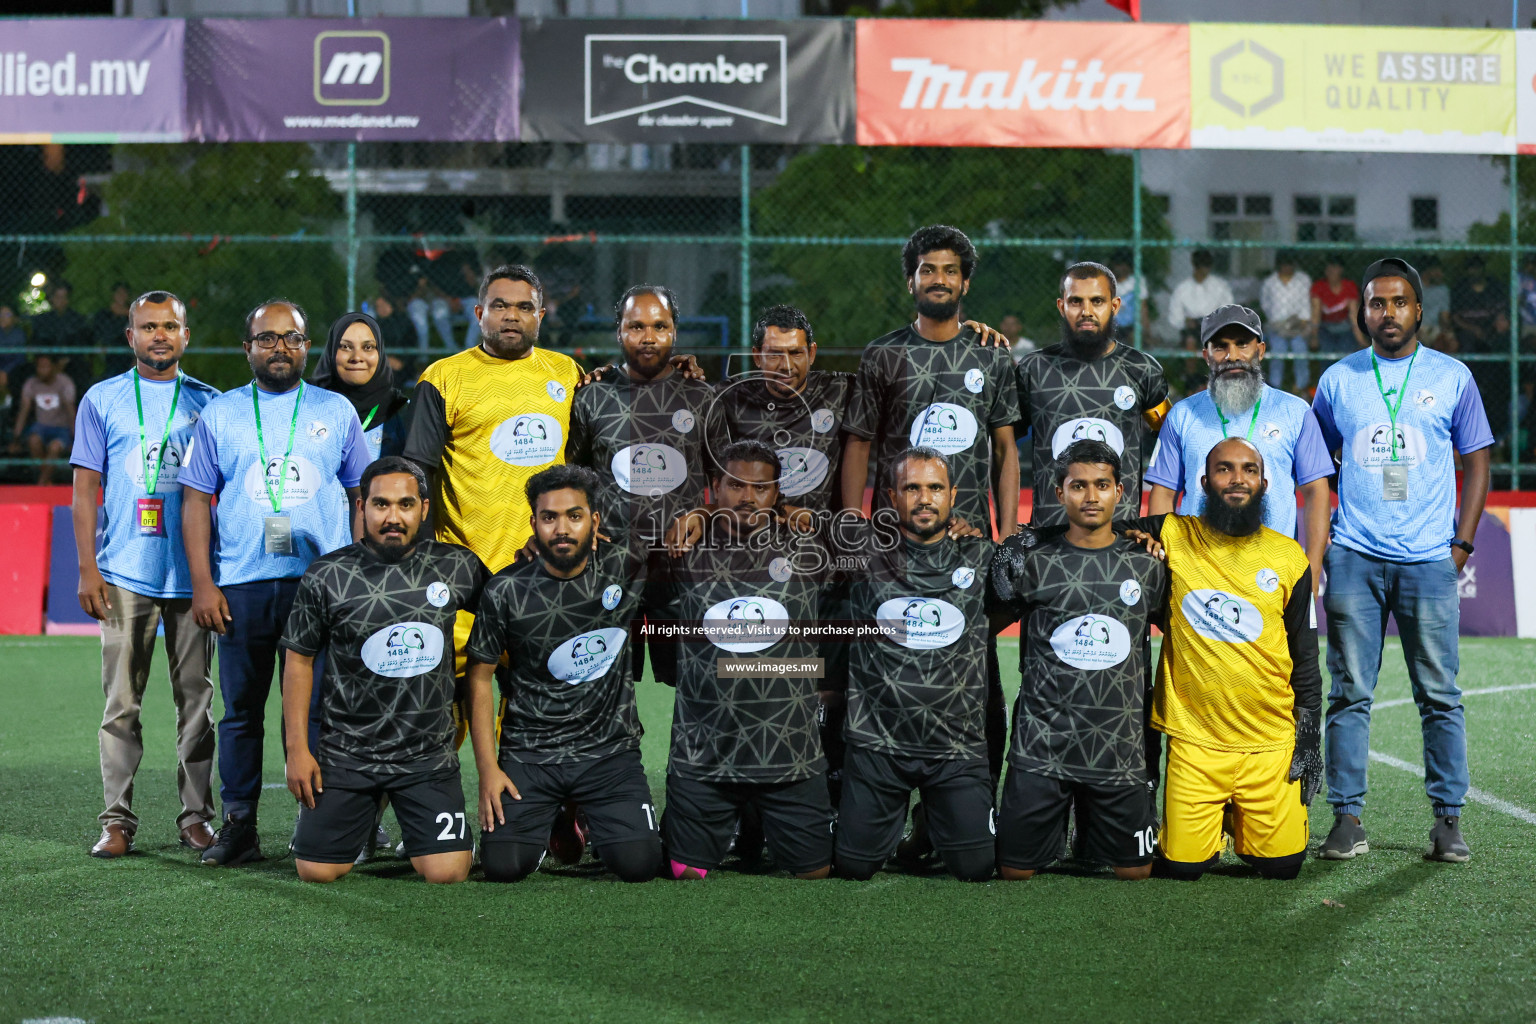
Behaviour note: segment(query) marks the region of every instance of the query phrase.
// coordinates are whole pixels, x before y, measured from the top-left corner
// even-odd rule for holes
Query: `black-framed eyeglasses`
[[[266,332],[252,336],[249,340],[260,349],[269,350],[276,348],[280,342],[283,347],[292,350],[302,349],[309,344],[309,338],[304,334],[295,331],[282,334],[271,332]]]

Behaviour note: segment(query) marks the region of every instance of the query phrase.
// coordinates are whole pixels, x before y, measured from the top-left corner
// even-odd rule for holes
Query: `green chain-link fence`
[[[1283,249],[1315,280],[1337,259],[1347,280],[1386,252],[1440,266],[1434,343],[1470,362],[1497,435],[1495,486],[1517,486],[1536,472],[1536,319],[1519,307],[1526,279],[1516,265],[1522,238],[1536,241],[1536,167],[1527,159],[1509,185],[1510,158],[1418,158],[1429,169],[1481,168],[1478,217],[1446,230],[1412,179],[1390,185],[1409,212],[1395,232],[1356,221],[1356,198],[1313,189],[1298,154],[1263,154],[1267,160],[1296,162],[1295,186],[1284,195],[1256,195],[1239,179],[1173,199],[1204,204],[1200,231],[1175,232],[1168,188],[1145,185],[1141,153],[1091,150],[890,149],[722,145],[244,144],[0,148],[0,304],[0,354],[9,401],[0,420],[0,480],[35,481],[41,468],[14,434],[22,385],[38,352],[62,356],[78,389],[132,364],[121,339],[124,300],[149,288],[166,288],[187,299],[194,339],[187,370],[223,388],[249,378],[239,344],[244,314],[266,297],[292,297],[310,310],[317,336],[338,313],[364,305],[382,318],[389,350],[414,368],[475,341],[470,309],[478,275],[496,262],[527,261],[543,276],[550,310],[542,341],[593,366],[614,356],[611,304],[627,285],[644,281],[671,285],[685,304],[682,343],[716,375],[738,367],[752,313],[771,302],[791,301],[811,315],[824,365],[852,370],[864,343],[910,318],[912,306],[900,276],[899,246],[916,226],[940,220],[966,229],[982,253],[964,313],[1003,328],[1023,345],[1049,343],[1059,333],[1054,300],[1060,269],[1079,258],[1111,262],[1136,279],[1142,313],[1125,326],[1129,341],[1159,356],[1178,394],[1202,386],[1204,368],[1168,316],[1171,290],[1189,274],[1190,252],[1207,249],[1239,300],[1257,305],[1259,284]],[[1306,365],[1311,382],[1339,349],[1324,344],[1322,352],[1271,352],[1268,359]],[[1196,167],[1202,153],[1159,154]],[[57,310],[62,282],[72,285],[66,310]],[[1305,394],[1304,381],[1287,372],[1282,383]]]

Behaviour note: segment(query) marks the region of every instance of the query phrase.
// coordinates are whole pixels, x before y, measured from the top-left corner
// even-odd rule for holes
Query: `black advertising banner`
[[[527,19],[522,24],[524,83],[521,138],[526,141],[653,143],[700,141],[727,143],[849,143],[855,138],[853,21],[545,20]]]

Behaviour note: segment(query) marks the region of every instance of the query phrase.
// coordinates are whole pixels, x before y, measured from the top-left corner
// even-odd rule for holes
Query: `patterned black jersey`
[[[1160,405],[1169,394],[1161,366],[1153,357],[1120,343],[1106,357],[1086,363],[1071,354],[1062,343],[1023,355],[1016,367],[1018,402],[1023,423],[1032,433],[1033,527],[1066,526],[1066,517],[1055,497],[1052,462],[1069,443],[1084,438],[1106,441],[1121,456],[1124,497],[1114,516],[1117,522],[1139,518],[1142,492],[1144,412]]]
[[[326,653],[318,758],[325,765],[383,774],[402,774],[457,765],[451,704],[455,691],[452,637],[456,613],[475,608],[489,572],[468,548],[436,541],[420,541],[411,554],[397,564],[383,561],[359,541],[314,560],[302,578],[280,645],[307,657]]]
[[[781,465],[780,493],[787,503],[817,510],[830,509],[839,503],[842,430],[854,376],[846,373],[811,370],[803,390],[788,398],[772,393],[759,376],[731,379],[717,386],[718,416],[714,417],[708,448],[715,458],[730,442],[755,438],[776,449]]]
[[[816,538],[771,525],[739,541],[719,531],[681,558],[669,563],[666,582],[670,618],[685,627],[708,630],[707,637],[691,637],[680,642],[668,772],[700,781],[765,783],[799,781],[826,770],[817,725],[818,679],[768,675],[720,677],[719,660],[730,658],[810,659],[819,656],[817,639],[796,639],[790,631],[818,621],[827,563],[826,550]]]
[[[968,327],[946,343],[927,342],[909,325],[871,342],[864,350],[843,428],[855,436],[872,441],[872,461],[881,475],[898,453],[911,445],[924,445],[941,451],[950,462],[952,483],[959,488],[953,513],[984,529],[991,523],[988,500],[991,476],[991,430],[1011,425],[1019,419],[1018,392],[1013,383],[1013,368],[1004,349],[978,345],[976,334]],[[884,505],[883,475],[876,476],[876,508]]]
[[[661,380],[635,381],[619,368],[576,392],[565,461],[593,469],[603,483],[597,501],[607,535],[616,539],[630,531],[647,540],[659,539],[674,516],[702,504],[708,476],[705,455],[706,418],[712,405],[713,389],[676,371]]]
[[[984,726],[989,597],[987,581],[995,544],[981,539],[944,540],[924,545],[870,525],[864,532],[859,553],[869,567],[852,581],[852,618],[893,630],[889,635],[854,643],[850,658],[845,735],[847,744],[905,757],[969,760],[986,758]],[[838,529],[846,538],[847,526]]]
[[[1059,536],[1027,551],[1013,538],[1001,545],[992,565],[991,585],[996,599],[1022,614],[1020,666],[1022,678],[1008,763],[1047,777],[1094,784],[1129,784],[1144,780],[1151,679],[1147,654],[1148,628],[1166,598],[1167,566],[1131,540],[1118,537],[1113,545],[1099,549],[1078,548]]]
[[[552,764],[593,759],[638,747],[641,733],[627,647],[629,627],[644,588],[645,558],[633,543],[600,543],[583,572],[565,580],[550,575],[538,559],[517,563],[492,577],[485,588],[466,649],[471,661],[495,665],[505,651],[511,668],[501,675],[503,696],[509,701],[501,728],[500,757],[523,763]]]

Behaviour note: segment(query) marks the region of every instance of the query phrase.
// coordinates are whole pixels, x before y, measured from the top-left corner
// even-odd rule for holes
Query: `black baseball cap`
[[[1233,325],[1240,326],[1252,333],[1256,338],[1263,339],[1263,329],[1260,317],[1253,309],[1237,304],[1229,304],[1218,307],[1202,318],[1200,334],[1202,348],[1224,328]]]

